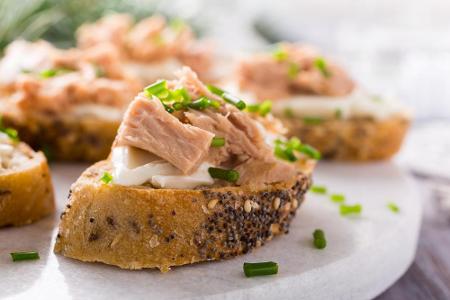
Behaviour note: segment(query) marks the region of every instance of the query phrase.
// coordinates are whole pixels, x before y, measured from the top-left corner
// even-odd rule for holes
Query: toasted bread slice
[[[102,160],[108,157],[111,149],[111,145],[114,139],[121,120],[99,118],[95,116],[86,116],[82,117],[67,115],[58,115],[26,114],[14,112],[2,111],[0,106],[0,114],[2,115],[4,124],[14,128],[19,132],[21,139],[27,143],[35,150],[43,150],[50,160],[67,161],[83,161],[92,162]]]
[[[54,252],[79,260],[91,262],[100,262],[126,269],[158,268],[164,272],[172,267],[204,261],[223,259],[246,253],[252,249],[262,245],[276,235],[288,232],[289,225],[310,184],[310,176],[300,173],[292,181],[260,186],[209,187],[190,190],[164,189],[157,189],[147,186],[125,186],[102,183],[99,179],[105,171],[110,171],[112,167],[110,161],[102,161],[87,169],[71,188],[70,202],[63,214]]]
[[[17,159],[15,163],[9,166],[3,166],[0,175],[0,227],[7,226],[17,226],[31,223],[40,219],[50,214],[54,211],[54,195],[49,170],[45,156],[41,152],[37,153],[33,151],[25,143],[19,143],[14,150],[14,155],[21,155],[20,159]]]
[[[347,119],[325,119],[315,124],[308,123],[301,119],[278,116],[289,130],[288,135],[300,138],[302,142],[311,145],[321,152],[324,159],[343,160],[359,161],[380,160],[387,159],[391,157],[399,151],[410,124],[410,118],[404,116],[399,114],[383,120],[379,120],[369,117],[354,117]]]

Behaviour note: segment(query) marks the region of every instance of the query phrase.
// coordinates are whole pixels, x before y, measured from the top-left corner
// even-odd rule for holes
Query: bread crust
[[[87,169],[71,188],[70,201],[61,217],[60,229],[55,246],[55,252],[71,258],[89,262],[100,262],[126,269],[159,268],[162,272],[167,271],[172,267],[204,261],[223,259],[246,253],[252,249],[262,245],[276,235],[288,232],[289,225],[311,182],[309,176],[300,174],[289,182],[260,186],[202,188],[193,190],[156,189],[146,186],[123,186],[111,184],[104,184],[98,180],[102,173],[111,168],[109,161],[102,161]]]
[[[102,160],[108,157],[121,120],[108,120],[90,116],[82,117],[33,114],[28,114],[25,116],[12,115],[7,113],[3,115],[3,121],[6,126],[15,128],[19,132],[19,136],[35,150],[43,150],[51,160],[66,161],[81,161],[92,162]]]
[[[288,135],[300,138],[302,142],[311,145],[321,152],[324,159],[336,160],[359,161],[384,160],[390,158],[399,151],[410,124],[410,118],[401,115],[397,115],[384,120],[378,120],[368,117],[355,117],[348,119],[326,119],[317,124],[307,124],[302,119],[283,116],[278,116],[282,121],[289,131]]]
[[[54,193],[48,166],[45,156],[41,152],[32,154],[33,158],[28,165],[16,170],[0,175],[0,227],[7,226],[18,226],[28,224],[38,220],[52,213],[55,207],[54,198]],[[19,146],[33,152],[24,143]]]

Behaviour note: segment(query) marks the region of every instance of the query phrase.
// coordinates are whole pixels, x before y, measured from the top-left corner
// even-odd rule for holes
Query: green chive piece
[[[43,78],[49,78],[53,77],[57,75],[57,71],[54,69],[47,69],[49,70],[44,70],[40,72],[40,76]]]
[[[343,114],[341,109],[337,108],[335,111],[335,118],[338,119],[342,119],[342,116]]]
[[[327,188],[324,186],[313,185],[310,189],[311,192],[318,194],[326,194],[327,192]]]
[[[346,199],[345,195],[341,194],[331,194],[330,197],[331,200],[336,203],[344,203]]]
[[[288,107],[284,109],[283,114],[286,118],[290,118],[291,119],[295,117],[295,114],[292,108]]]
[[[40,258],[39,253],[36,251],[28,251],[26,252],[16,252],[10,253],[10,254],[12,258],[13,262],[29,260],[35,260]]]
[[[209,107],[209,99],[205,97],[203,97],[194,101],[188,105],[191,108],[198,110],[203,110]]]
[[[173,18],[175,19],[170,20],[169,25],[173,31],[174,30],[177,34],[178,33],[186,26],[186,24],[182,19],[178,18]]]
[[[64,74],[69,72],[73,72],[74,70],[66,68],[56,68],[54,69],[49,69],[41,71],[39,75],[43,78],[49,78]]]
[[[211,146],[212,147],[221,147],[225,145],[225,138],[221,137],[215,137],[212,139]]]
[[[277,47],[272,53],[273,58],[277,61],[280,62],[286,61],[288,58],[288,53],[283,49],[279,46],[277,46]]]
[[[106,73],[103,67],[99,66],[95,66],[96,76],[98,78],[105,77]]]
[[[270,100],[266,100],[262,102],[259,107],[259,112],[260,116],[264,117],[271,112],[272,108],[272,102]]]
[[[331,77],[331,74],[328,69],[327,64],[325,59],[321,57],[314,59],[314,66],[321,72],[323,76],[327,78]]]
[[[394,203],[393,202],[389,202],[387,205],[387,206],[391,211],[395,213],[399,213],[400,212],[400,208]]]
[[[323,121],[324,120],[320,117],[316,117],[310,116],[312,117],[303,117],[303,122],[307,125],[317,125],[322,123]]]
[[[244,263],[243,267],[244,273],[246,277],[251,277],[260,276],[273,275],[278,273],[278,265],[276,262],[268,261],[270,262],[249,263]]]
[[[292,80],[296,78],[300,71],[300,66],[296,63],[290,63],[288,69],[288,78]]]
[[[100,179],[104,184],[108,184],[112,182],[113,178],[113,176],[108,172],[104,172],[102,177]]]
[[[164,96],[168,91],[167,87],[167,83],[165,80],[161,80],[148,86],[144,89],[146,96],[149,97],[154,96],[159,97],[162,95]]]
[[[221,179],[230,182],[235,183],[239,180],[239,174],[240,173],[235,170],[230,170],[218,168],[211,167],[207,170],[212,178]]]
[[[297,158],[294,153],[292,148],[287,148],[282,144],[277,144],[276,142],[274,149],[274,153],[277,158],[292,162],[298,161],[297,160]]]
[[[225,101],[233,105],[239,109],[240,110],[242,110],[246,108],[246,103],[235,96],[225,92],[222,96]]]
[[[255,113],[259,111],[260,107],[260,105],[258,104],[248,104],[246,108],[247,111],[250,112]]]
[[[355,214],[360,214],[362,211],[362,207],[360,204],[350,205],[341,204],[340,207],[340,214],[344,216],[346,215]]]
[[[313,147],[309,145],[305,144],[302,144],[298,150],[300,152],[308,156],[313,159],[318,160],[322,159],[321,158],[321,153]]]
[[[8,136],[13,142],[18,142],[19,140],[19,138],[17,130],[13,129],[14,128],[4,127],[3,124],[3,120],[1,116],[0,119],[0,132],[2,132]]]
[[[327,243],[325,236],[324,231],[320,229],[316,229],[313,233],[313,239],[314,246],[318,249],[323,249],[326,247]]]
[[[207,87],[209,91],[216,95],[221,96],[225,93],[225,91],[213,85],[208,84]]]

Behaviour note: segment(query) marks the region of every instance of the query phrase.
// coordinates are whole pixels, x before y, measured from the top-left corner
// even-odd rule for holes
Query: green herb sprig
[[[353,215],[357,215],[361,214],[362,210],[362,205],[360,204],[351,205],[341,204],[340,207],[340,213],[342,216]]]
[[[316,229],[313,233],[313,242],[314,246],[318,249],[323,249],[327,246],[327,242],[326,240],[324,231],[321,229]]]
[[[257,113],[261,116],[264,117],[268,115],[271,112],[272,108],[272,102],[269,100],[265,100],[265,101],[259,104],[248,104],[246,108],[246,109],[248,112]]]
[[[230,170],[218,168],[210,167],[208,170],[208,172],[212,178],[224,180],[229,182],[236,183],[239,179],[240,175],[238,171],[234,170]]]
[[[246,277],[251,277],[260,276],[273,275],[278,273],[278,264],[275,262],[270,261],[268,262],[248,263],[244,263],[243,267],[244,273]]]
[[[287,141],[282,141],[278,139],[275,141],[275,145],[274,150],[275,156],[281,159],[293,162],[297,161],[298,159],[295,154],[295,152],[302,153],[313,159],[318,160],[321,158],[321,154],[314,148],[308,145],[304,144],[297,138],[294,137]]]
[[[28,251],[26,252],[14,252],[10,253],[13,262],[29,260],[35,260],[40,258],[39,253],[36,251]]]
[[[113,177],[110,173],[105,171],[100,179],[104,184],[108,184],[112,182],[113,181]]]
[[[314,65],[321,73],[325,78],[329,78],[332,75],[328,68],[326,60],[322,57],[319,57],[314,60]]]

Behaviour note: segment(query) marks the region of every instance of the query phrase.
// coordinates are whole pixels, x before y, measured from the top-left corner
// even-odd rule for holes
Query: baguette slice
[[[93,116],[78,117],[74,115],[45,115],[36,113],[30,114],[26,114],[15,111],[8,111],[7,107],[0,106],[0,114],[2,114],[4,124],[17,130],[22,140],[27,143],[35,150],[43,150],[51,160],[64,161],[83,161],[92,162],[102,160],[108,157],[109,153],[120,123],[121,119],[104,119]]]
[[[146,186],[125,186],[102,183],[99,179],[105,171],[110,171],[112,167],[110,161],[102,161],[88,168],[71,188],[70,203],[63,214],[55,247],[55,252],[71,258],[89,262],[100,262],[126,269],[159,268],[164,273],[172,267],[199,262],[223,259],[246,253],[254,248],[259,247],[276,235],[288,232],[289,225],[311,182],[310,176],[300,173],[292,181],[260,186],[222,187],[211,187],[191,190],[157,189]]]
[[[19,143],[14,150],[14,155],[21,155],[20,163],[17,162],[10,166],[5,167],[3,161],[0,176],[0,227],[7,226],[16,226],[28,224],[38,220],[50,214],[54,211],[54,195],[49,170],[45,156],[40,152],[36,153],[24,143]]]
[[[401,114],[398,114],[384,120],[379,120],[369,117],[354,117],[347,119],[326,119],[316,124],[307,124],[304,120],[297,118],[291,118],[284,116],[277,116],[289,130],[288,135],[300,138],[302,142],[311,145],[321,152],[323,159],[355,161],[364,161],[388,159],[398,152],[401,146],[410,124],[410,118]]]

